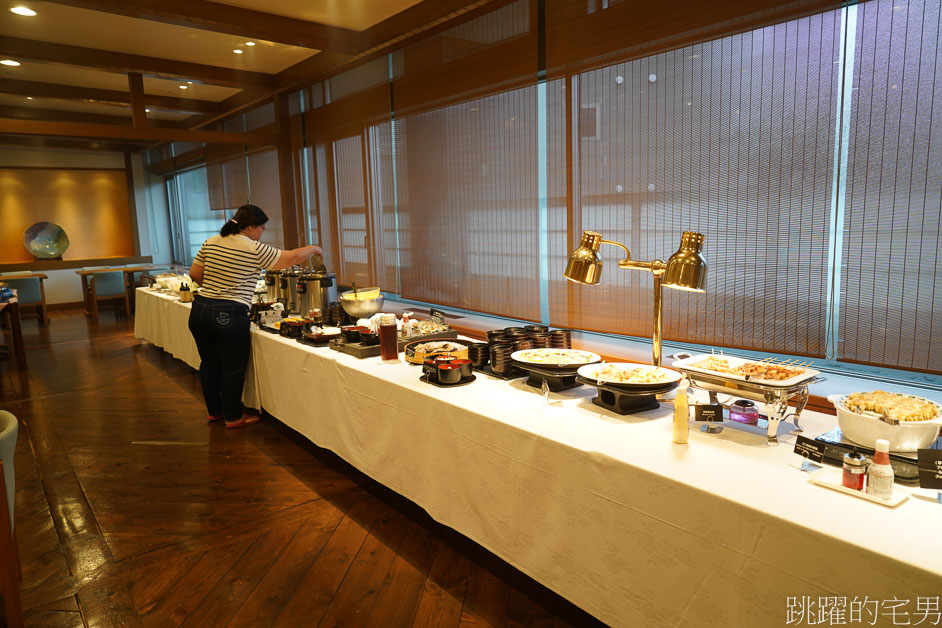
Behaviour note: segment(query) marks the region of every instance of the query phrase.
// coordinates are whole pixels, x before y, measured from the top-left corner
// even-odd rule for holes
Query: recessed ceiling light
[[[4,60],[0,60],[0,64],[7,66],[15,67],[21,65],[20,63],[14,60],[6,59],[2,59]]]
[[[18,15],[25,16],[35,16],[38,14],[33,10],[23,6],[11,7],[10,11]]]
[[[188,86],[186,85],[179,85],[178,87],[181,89],[188,89]]]
[[[243,50],[239,49],[233,49],[233,53],[238,54],[243,54],[244,52]]]
[[[193,84],[193,81],[187,81],[188,86],[189,85]]]
[[[27,96],[26,99],[29,100],[33,100],[33,97],[29,96]]]
[[[145,112],[149,113],[151,110],[149,108],[145,108]]]
[[[247,41],[246,40],[245,45],[251,47],[256,45],[256,43],[252,41]]]

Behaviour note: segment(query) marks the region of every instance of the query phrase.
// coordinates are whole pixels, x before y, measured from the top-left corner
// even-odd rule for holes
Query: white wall
[[[140,155],[134,154],[132,158],[132,171],[134,183],[134,199],[137,212],[138,231],[141,255],[151,255],[155,264],[169,264],[172,256],[171,251],[169,217],[162,180],[151,176],[144,166]],[[0,167],[92,168],[125,168],[124,153],[48,148],[25,147],[1,145],[0,150]],[[45,283],[47,304],[82,302],[81,280],[73,268],[54,271],[42,271],[50,277]]]

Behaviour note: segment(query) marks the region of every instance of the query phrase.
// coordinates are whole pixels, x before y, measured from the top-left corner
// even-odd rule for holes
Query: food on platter
[[[446,324],[441,324],[431,320],[413,320],[411,334],[412,335],[427,335],[435,333],[439,333],[449,331],[449,326]]]
[[[341,294],[341,300],[369,300],[379,298],[381,291],[377,286],[376,288],[368,288],[355,291],[346,291]]]
[[[877,390],[872,392],[854,393],[847,396],[844,401],[844,407],[852,412],[870,411],[898,421],[921,421],[932,420],[938,416],[939,410],[936,404],[926,399],[902,394]]]
[[[422,364],[426,358],[449,355],[455,358],[464,359],[468,358],[468,343],[462,341],[446,340],[418,340],[405,345],[404,350],[404,356],[407,362],[415,364]]]
[[[591,373],[584,376],[601,381],[613,383],[644,384],[664,383],[679,380],[679,374],[675,371],[644,365],[620,364],[605,364],[591,370]]]
[[[338,335],[341,333],[341,329],[338,327],[326,327],[316,328],[316,327],[311,329],[310,334],[313,335]]]
[[[598,355],[590,352],[570,349],[548,348],[539,348],[519,351],[512,354],[512,359],[520,362],[537,365],[548,365],[552,366],[576,364],[585,364],[598,361],[602,358]]]
[[[784,365],[770,362],[752,362],[748,361],[736,366],[731,365],[727,358],[718,356],[709,356],[705,359],[695,362],[691,362],[689,366],[716,372],[772,381],[784,381],[800,375],[806,371],[805,367]]]
[[[286,317],[279,321],[275,321],[270,325],[275,329],[280,329],[282,323],[287,322],[302,322],[305,320],[301,317],[294,316],[290,317]]]
[[[458,351],[466,349],[466,345],[447,341],[430,341],[415,345],[414,349],[417,354],[420,351],[426,354]]]

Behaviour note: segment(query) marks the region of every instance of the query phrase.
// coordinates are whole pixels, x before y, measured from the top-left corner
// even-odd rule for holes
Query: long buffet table
[[[893,625],[889,600],[906,600],[915,625],[921,598],[938,601],[942,590],[942,504],[911,498],[894,510],[812,485],[795,464],[794,435],[781,432],[779,448],[767,447],[764,434],[743,425],[710,436],[691,429],[689,446],[671,443],[671,407],[623,417],[592,405],[593,388],[583,387],[552,395],[550,405],[521,379],[509,382],[480,375],[469,385],[446,390],[419,382],[420,370],[404,363],[386,364],[375,358],[361,360],[326,348],[313,348],[265,332],[253,331],[253,361],[245,396],[320,446],[332,450],[360,470],[423,507],[434,518],[460,532],[607,623],[623,626],[653,625],[738,626],[784,625],[801,607],[806,626],[813,610],[817,623],[820,599],[845,600],[845,622],[856,598],[859,622]],[[185,325],[189,307],[170,297],[139,288],[135,336],[161,346],[193,367],[194,346]],[[801,418],[805,434],[816,435],[834,426],[834,417],[806,411]]]

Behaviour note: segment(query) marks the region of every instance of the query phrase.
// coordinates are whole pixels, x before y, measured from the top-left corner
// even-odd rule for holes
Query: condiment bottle
[[[381,358],[385,361],[398,361],[398,345],[396,315],[383,313],[380,317],[379,331]]]
[[[863,490],[865,482],[867,465],[867,458],[856,451],[849,453],[843,455],[843,469],[842,486],[856,490]]]
[[[885,439],[877,439],[875,446],[875,450],[873,461],[869,467],[869,474],[867,492],[872,495],[884,499],[889,499],[892,497],[894,480],[894,472],[889,461],[889,441]]]
[[[689,408],[687,394],[689,383],[686,377],[683,377],[676,391],[674,406],[673,425],[673,434],[672,439],[674,443],[681,444],[685,444],[688,442],[689,420]]]

